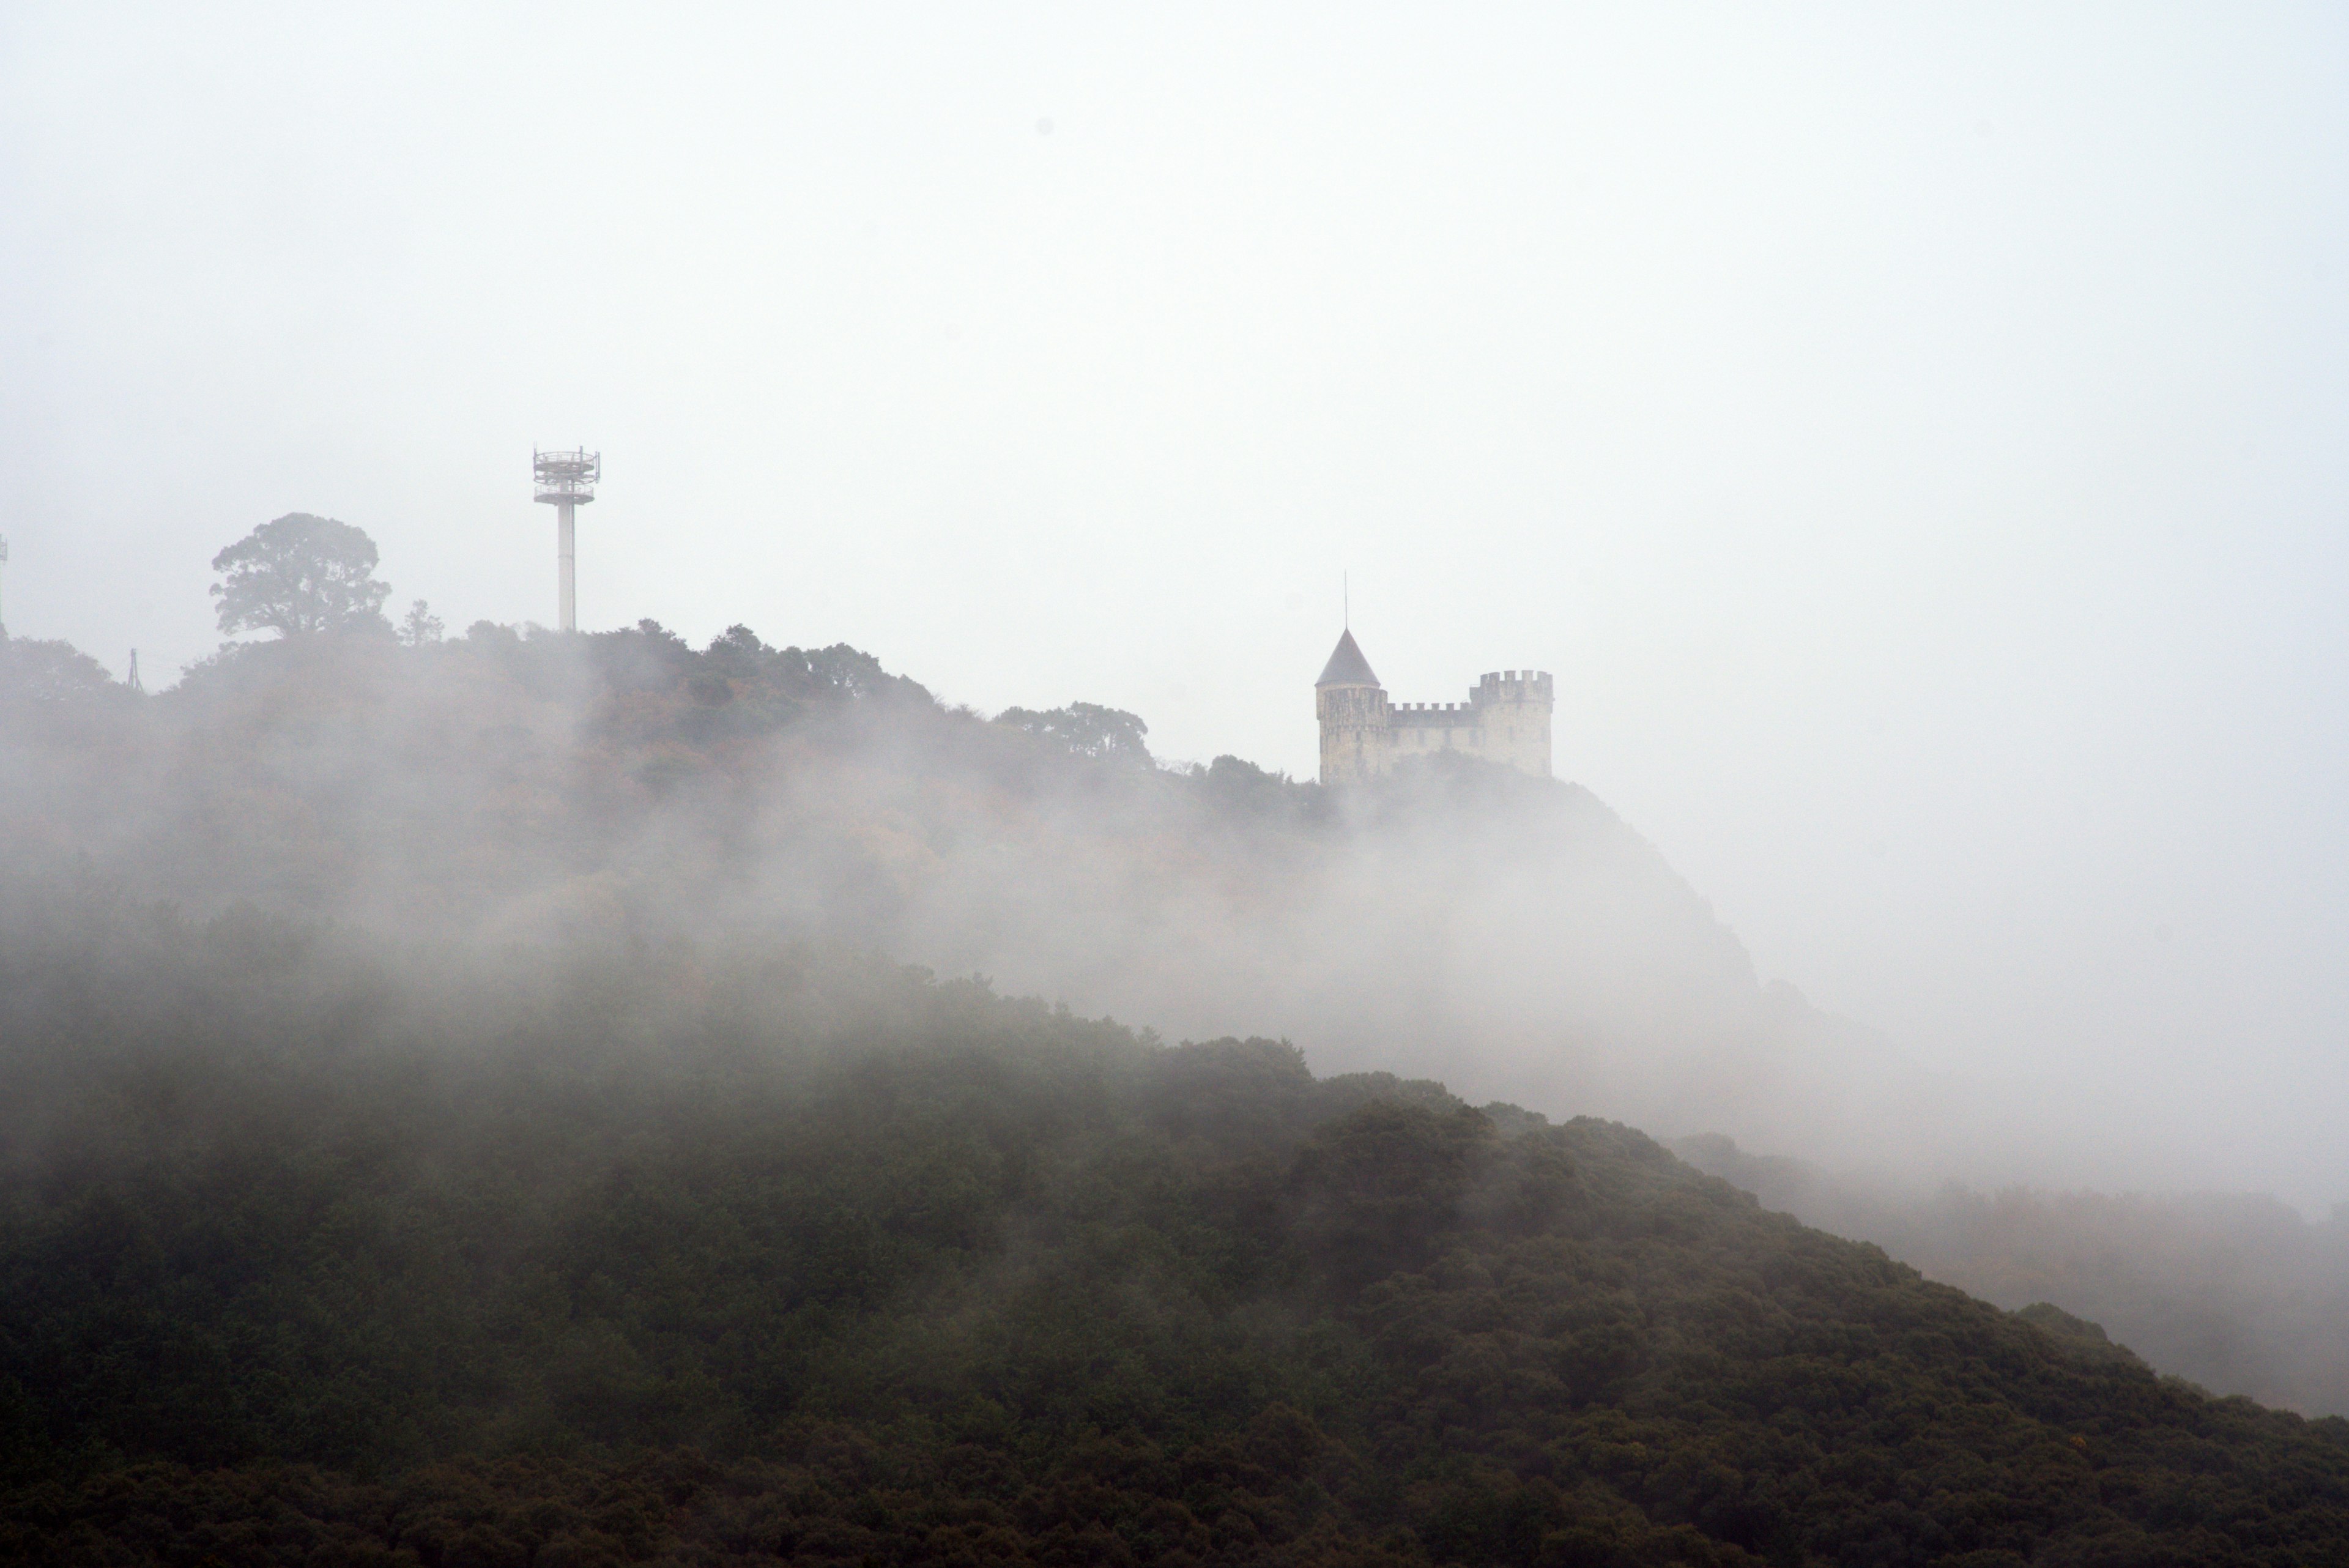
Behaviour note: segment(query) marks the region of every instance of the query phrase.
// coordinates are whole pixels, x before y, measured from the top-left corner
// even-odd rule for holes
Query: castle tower
[[[1325,786],[1366,779],[1386,769],[1387,696],[1349,630],[1345,630],[1316,683],[1316,706],[1320,735],[1320,781]]]
[[[1554,682],[1551,674],[1527,670],[1485,673],[1471,693],[1470,706],[1475,716],[1476,754],[1538,777],[1551,777],[1551,718],[1554,703]]]

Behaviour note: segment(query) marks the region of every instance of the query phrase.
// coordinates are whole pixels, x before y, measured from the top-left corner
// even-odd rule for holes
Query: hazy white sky
[[[0,11],[0,514],[8,626],[163,675],[211,648],[210,555],[268,516],[315,510],[367,528],[401,605],[420,594],[450,623],[554,618],[552,520],[526,488],[532,443],[600,445],[609,477],[580,528],[583,623],[657,618],[699,640],[739,620],[777,643],[847,641],[981,710],[1092,699],[1141,711],[1162,754],[1313,767],[1310,681],[1337,633],[1340,574],[1351,571],[1355,630],[1397,701],[1455,700],[1488,668],[1557,672],[1557,763],[1646,831],[1746,939],[1762,967],[1939,1064],[2112,1075],[2158,1119],[2207,1116],[2226,1136],[2209,1179],[2280,1181],[2307,1199],[2349,1118],[2349,640],[2340,607],[2349,560],[2349,23],[2335,7],[875,7],[89,6],[19,2]]]

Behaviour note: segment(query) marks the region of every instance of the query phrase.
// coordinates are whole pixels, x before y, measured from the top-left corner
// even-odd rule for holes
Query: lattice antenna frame
[[[594,487],[601,479],[601,454],[582,450],[533,450],[533,472],[537,503],[561,505],[590,503],[595,499]]]

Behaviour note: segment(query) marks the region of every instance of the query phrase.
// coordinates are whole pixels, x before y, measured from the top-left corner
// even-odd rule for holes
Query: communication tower
[[[582,449],[564,451],[533,451],[535,502],[558,507],[558,557],[560,630],[575,631],[575,506],[595,500],[594,487],[600,480],[600,452],[589,452]]]
[[[143,693],[144,689],[140,671],[138,650],[134,648],[130,652],[126,685],[129,691],[135,693]]]

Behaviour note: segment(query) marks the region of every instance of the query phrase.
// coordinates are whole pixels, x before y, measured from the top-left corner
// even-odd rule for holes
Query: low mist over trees
[[[1908,1085],[1780,992],[1764,992],[1735,940],[1656,854],[1585,791],[1471,765],[1431,765],[1343,798],[1226,756],[1184,774],[1140,765],[1140,719],[1089,703],[1026,713],[1040,729],[949,710],[860,649],[778,648],[740,623],[698,649],[650,620],[625,630],[569,636],[478,623],[463,636],[403,643],[375,631],[233,644],[167,691],[140,701],[67,647],[16,640],[0,654],[0,849],[20,872],[82,865],[126,891],[206,916],[242,903],[388,934],[432,929],[492,943],[557,940],[590,929],[658,945],[683,931],[848,942],[1199,1037],[1262,1029],[1296,1038],[1325,1069],[1436,1074],[1470,1096],[1604,1112],[1671,1136],[1710,1130],[1835,1166],[1890,1165],[1925,1139],[1965,1130],[1946,1096],[1920,1120]],[[1795,1212],[2014,1306],[2044,1297],[2105,1322],[2161,1369],[2314,1412],[2349,1409],[2323,1272],[2279,1246],[2205,1265],[2148,1228],[2102,1276],[2038,1268],[2023,1285],[1993,1272],[2031,1233],[1977,1225],[1966,1248],[1943,1246],[1935,1229],[1800,1204]]]
[[[2316,1562],[2349,1530],[2349,1429],[2211,1397],[2113,1343],[2063,1286],[2013,1316],[1763,1209],[1593,1107],[1843,1150],[1913,1133],[1837,1110],[1866,1100],[1865,1059],[1753,966],[1700,897],[1587,790],[1449,758],[1338,794],[1226,757],[1191,770],[1151,766],[1140,718],[1092,703],[981,719],[853,647],[776,647],[740,623],[698,649],[655,622],[585,635],[479,623],[451,639],[419,600],[393,637],[367,583],[284,638],[233,644],[144,700],[61,644],[0,650],[0,1561],[140,1541],[129,1561],[1298,1563]],[[1204,1044],[1088,1017],[1112,1010]]]
[[[2106,1194],[2012,1187],[1988,1193],[1951,1182],[1922,1191],[1895,1179],[1835,1175],[1809,1162],[1783,1156],[1755,1157],[1716,1135],[1675,1140],[1676,1153],[1810,1224],[1878,1245],[1931,1276],[2006,1306],[2053,1299],[2095,1319],[2154,1365],[2217,1389],[2313,1413],[2349,1412],[2349,1204],[2314,1224],[2271,1196],[2244,1194]]]

